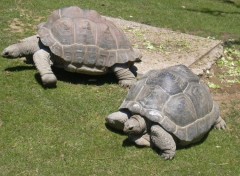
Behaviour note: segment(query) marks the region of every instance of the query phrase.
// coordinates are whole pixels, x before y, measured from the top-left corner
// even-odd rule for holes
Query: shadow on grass
[[[68,72],[63,69],[53,67],[52,69],[58,81],[69,82],[67,83],[76,84],[94,85],[98,85],[98,86],[102,85],[106,83],[111,84],[118,84],[118,81],[114,74],[114,73],[111,72],[105,75],[97,75],[97,76],[74,73]],[[5,71],[13,72],[17,72],[29,70],[36,70],[35,66],[31,65],[32,66],[19,66],[7,68],[6,67]],[[55,88],[56,86],[45,87],[42,83],[41,78],[39,73],[38,72],[35,76],[36,81],[45,88]]]
[[[136,145],[128,139],[128,137],[123,131],[117,130],[114,128],[113,128],[106,123],[105,122],[105,127],[110,131],[114,133],[118,134],[122,136],[126,136],[126,139],[123,141],[122,146],[124,147],[128,147],[133,146],[140,147]]]
[[[227,47],[237,46],[240,47],[240,39],[238,40],[228,40],[224,42],[224,46]]]
[[[223,3],[230,4],[237,7],[238,9],[240,6],[240,5],[236,3],[232,0],[221,0],[222,2]]]
[[[110,131],[114,133],[116,133],[123,136],[127,136],[126,135],[123,131],[117,130],[114,128],[113,128],[106,123],[105,122],[105,127]]]
[[[17,72],[29,70],[35,70],[36,69],[35,66],[31,65],[32,66],[19,66],[6,68],[5,71],[12,72]]]
[[[114,73],[111,72],[107,74],[103,75],[88,75],[77,73],[68,72],[63,69],[57,68],[53,67],[55,68],[52,68],[53,71],[59,81],[68,82],[72,84],[77,84],[94,85],[102,85],[106,83],[111,84],[118,84],[118,81],[114,74]]]
[[[218,10],[212,10],[208,8],[198,9],[194,9],[186,8],[185,10],[193,12],[202,13],[209,14],[215,16],[220,16],[220,17],[224,15],[225,14],[239,14],[240,16],[240,12],[238,11],[233,12],[229,12]]]
[[[107,83],[108,84],[118,84],[118,81],[116,77],[113,72],[110,72],[106,74],[102,75],[89,75],[77,73],[68,72],[61,68],[52,67],[52,70],[55,75],[56,76],[58,81],[69,82],[67,83],[76,84],[95,85],[99,86]],[[28,66],[20,66],[12,67],[5,69],[5,71],[14,72],[16,72],[28,70],[33,70],[37,68],[30,63],[25,63],[27,64],[31,64]],[[54,88],[57,86],[49,86],[47,87],[43,85],[39,74],[38,72],[35,76],[36,81],[45,88]],[[137,75],[137,67],[133,66],[130,69],[134,75],[139,77],[143,75],[139,74],[141,75]]]
[[[126,139],[123,141],[122,146],[125,147],[130,147],[135,146],[137,148],[147,148],[144,146],[140,146],[135,144],[134,142],[130,141],[126,134],[125,134],[122,132],[114,130],[110,127],[106,127],[111,131],[122,135],[126,135]],[[177,149],[176,153],[178,150],[187,149],[193,147],[194,147],[203,143],[207,138],[209,134],[208,132],[207,134],[205,134],[201,140],[192,144],[186,145],[188,146],[183,146],[177,145]],[[154,151],[155,152],[159,155],[161,156],[163,152],[164,151],[160,149],[155,146],[152,142],[153,141],[149,141],[152,143],[150,145],[151,147]]]

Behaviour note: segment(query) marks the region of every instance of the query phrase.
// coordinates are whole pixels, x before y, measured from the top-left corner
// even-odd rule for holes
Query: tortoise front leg
[[[146,134],[138,136],[136,135],[130,135],[128,136],[129,140],[134,142],[137,146],[148,147],[152,146],[151,145],[150,140],[150,136],[147,132]]]
[[[128,64],[115,64],[112,68],[119,81],[119,84],[124,87],[128,87],[130,88],[136,81],[136,79],[134,75],[129,69]]]
[[[161,127],[158,125],[153,125],[151,128],[151,140],[152,142],[155,146],[163,151],[162,156],[163,158],[167,160],[168,159],[173,159],[174,155],[175,157],[176,148],[176,144],[172,136]]]
[[[35,53],[34,52],[33,59],[33,60],[41,76],[41,78],[43,85],[50,86],[55,86],[57,81],[57,79],[55,75],[53,73],[51,67],[52,63],[50,59],[50,53],[43,49],[41,49]]]

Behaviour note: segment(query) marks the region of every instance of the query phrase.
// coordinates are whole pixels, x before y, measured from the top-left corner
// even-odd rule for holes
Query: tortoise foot
[[[220,129],[225,130],[227,126],[226,127],[226,122],[220,117],[219,117],[215,125],[214,126],[215,129],[222,130]]]
[[[131,88],[131,86],[137,81],[134,79],[132,80],[120,80],[119,83],[120,86],[126,88]]]
[[[43,85],[48,86],[55,86],[57,82],[57,79],[55,75],[53,74],[43,74],[45,75],[41,75],[43,76],[41,77]]]
[[[175,154],[175,152],[171,150],[165,150],[161,155],[161,157],[165,159],[166,160],[172,160],[174,158]]]

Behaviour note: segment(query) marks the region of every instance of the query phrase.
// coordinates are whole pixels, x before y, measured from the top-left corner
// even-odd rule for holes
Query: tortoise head
[[[20,53],[19,48],[16,44],[12,44],[14,45],[11,45],[4,49],[1,55],[3,56],[1,57],[8,58],[16,58],[20,56]]]
[[[146,130],[146,122],[144,118],[139,115],[134,115],[132,116],[124,123],[124,127],[123,131],[128,134],[141,134],[145,132]]]

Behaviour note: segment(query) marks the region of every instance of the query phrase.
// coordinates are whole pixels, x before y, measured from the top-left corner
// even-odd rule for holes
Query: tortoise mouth
[[[1,54],[1,56],[6,58],[10,58],[10,55],[8,51],[3,51]]]
[[[138,131],[135,130],[134,127],[125,127],[124,125],[124,130],[123,128],[124,133],[131,134],[139,134]]]
[[[143,134],[146,129],[146,125],[145,121],[141,116],[137,115],[132,115],[134,116],[131,116],[129,120],[124,123],[124,127],[123,131],[128,134]]]

